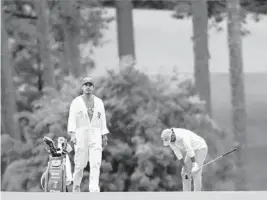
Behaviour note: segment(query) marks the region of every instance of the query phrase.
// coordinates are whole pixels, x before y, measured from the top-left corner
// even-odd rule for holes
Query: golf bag
[[[71,152],[72,150],[71,146],[67,143],[67,141],[64,137],[60,137],[58,138],[57,149],[56,147],[53,140],[52,139],[48,137],[44,137],[44,141],[46,146],[46,149],[49,154],[49,158],[48,165],[46,170],[43,174],[41,178],[41,185],[42,189],[46,192],[67,192],[66,179],[66,161],[67,153]]]

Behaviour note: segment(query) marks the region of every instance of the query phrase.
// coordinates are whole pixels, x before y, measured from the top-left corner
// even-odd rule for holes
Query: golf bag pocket
[[[62,157],[54,157],[49,161],[47,177],[47,191],[50,192],[64,192],[66,187],[65,182],[65,169],[64,158]]]

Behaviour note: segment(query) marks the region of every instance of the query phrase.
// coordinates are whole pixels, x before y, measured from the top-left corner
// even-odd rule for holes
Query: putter
[[[214,159],[201,166],[199,169],[200,169],[215,161],[226,156],[227,155],[237,150],[237,148],[236,148],[232,150]],[[188,177],[189,176],[185,175],[185,179],[188,179]]]

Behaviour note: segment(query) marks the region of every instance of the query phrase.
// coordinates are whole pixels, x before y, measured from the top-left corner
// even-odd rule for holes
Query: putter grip
[[[237,150],[237,148],[233,149],[233,150],[226,153],[221,157],[223,157]]]

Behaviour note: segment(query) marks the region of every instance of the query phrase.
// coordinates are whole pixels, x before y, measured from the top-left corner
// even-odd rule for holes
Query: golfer
[[[89,77],[85,77],[82,81],[81,87],[82,87],[83,94],[75,98],[71,103],[69,112],[68,125],[68,133],[71,137],[71,140],[74,144],[75,155],[74,156],[74,162],[73,187],[73,192],[80,192],[80,186],[83,176],[83,171],[89,160],[90,166],[89,189],[90,192],[100,192],[99,183],[100,170],[102,158],[102,152],[103,148],[107,145],[107,135],[109,131],[106,124],[106,117],[104,105],[102,100],[93,94],[94,88],[95,86],[93,78]]]
[[[194,191],[201,191],[202,187],[202,170],[201,166],[203,165],[206,158],[207,153],[208,149],[207,145],[204,139],[195,133],[189,130],[180,128],[173,128],[169,129],[162,130],[161,137],[164,146],[170,146],[177,158],[182,164],[182,169],[181,173],[183,185],[183,191],[191,191],[191,181],[193,178],[194,184]],[[186,156],[183,158],[182,152]]]

